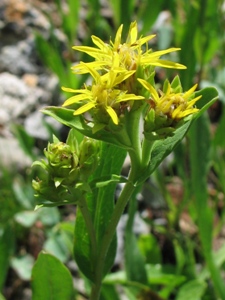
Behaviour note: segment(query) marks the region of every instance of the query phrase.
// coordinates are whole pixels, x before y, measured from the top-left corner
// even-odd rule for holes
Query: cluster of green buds
[[[59,204],[76,202],[76,200],[83,193],[90,191],[90,188],[87,182],[90,175],[94,172],[98,165],[99,157],[99,142],[86,137],[85,136],[79,146],[76,140],[69,135],[66,143],[60,142],[54,135],[53,139],[53,143],[49,143],[46,149],[44,149],[44,154],[47,160],[35,161],[32,166],[40,166],[45,171],[42,175],[42,179],[38,178],[32,182],[34,189],[36,193],[35,196],[48,201],[43,202],[44,204],[53,202]]]

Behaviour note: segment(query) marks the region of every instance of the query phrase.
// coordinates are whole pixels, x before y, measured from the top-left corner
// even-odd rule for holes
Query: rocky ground
[[[60,100],[59,86],[57,77],[48,70],[42,63],[36,50],[35,39],[35,32],[37,31],[47,38],[49,33],[50,23],[43,11],[50,13],[54,8],[53,3],[48,3],[35,1],[11,0],[1,0],[0,3],[0,154],[3,165],[8,167],[13,166],[20,168],[24,165],[29,165],[31,161],[22,153],[12,129],[14,123],[23,125],[28,134],[36,138],[47,140],[49,136],[48,132],[43,124],[43,118],[46,118],[39,111],[42,106],[57,104]],[[57,127],[59,125],[51,119],[47,118],[48,122]],[[17,155],[13,155],[16,151]]]

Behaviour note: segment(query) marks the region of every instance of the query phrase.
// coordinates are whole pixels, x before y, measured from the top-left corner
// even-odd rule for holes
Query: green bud
[[[67,181],[67,184],[71,184],[71,183],[76,181],[77,180],[79,171],[77,170],[78,166],[78,155],[73,151],[72,150],[70,146],[65,143],[61,142],[58,142],[54,143],[49,143],[47,149],[44,150],[44,153],[48,161],[49,168],[48,168],[52,178],[57,182],[55,186],[60,185],[57,183]]]
[[[61,202],[64,200],[68,200],[69,196],[68,191],[65,187],[61,185],[57,187],[55,185],[53,181],[46,177],[41,180],[40,179],[34,180],[32,181],[32,185],[35,191],[35,195],[36,197],[45,199],[51,202]]]
[[[99,154],[99,142],[95,140],[91,139],[87,137],[84,137],[84,138],[80,145],[80,156],[79,158],[80,170],[82,178],[86,178],[94,172],[98,165],[99,159],[98,152]]]
[[[175,129],[176,128],[174,128],[170,126],[172,122],[166,115],[157,115],[155,110],[152,107],[147,114],[144,121],[144,134],[147,139],[151,141],[153,141],[163,139],[171,135]]]
[[[150,110],[147,114],[145,118],[144,127],[145,132],[150,132],[154,130],[155,128],[155,111],[154,109],[150,109]]]

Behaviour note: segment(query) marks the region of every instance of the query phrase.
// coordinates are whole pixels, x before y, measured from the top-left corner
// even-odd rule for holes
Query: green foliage
[[[47,253],[41,252],[33,268],[32,275],[32,282],[33,298],[31,299],[38,300],[50,299],[54,300],[61,299],[66,299],[70,300],[74,299],[74,291],[73,286],[72,277],[70,273],[66,267],[57,259],[53,256]]]
[[[95,189],[89,196],[88,194],[87,203],[88,207],[92,216],[92,220],[96,234],[96,246],[91,242],[83,217],[79,209],[78,209],[75,227],[75,237],[74,254],[77,262],[81,270],[92,282],[95,270],[96,256],[101,247],[102,239],[104,235],[114,207],[114,199],[115,183],[112,183],[99,189]],[[126,152],[112,145],[101,143],[100,159],[101,163],[91,179],[92,180],[98,179],[110,174],[120,174],[121,168],[125,158]],[[106,274],[111,268],[114,261],[116,249],[116,236],[114,236],[112,245],[108,251],[107,258],[107,264],[105,265],[104,274]],[[96,247],[96,253],[92,256],[90,251],[93,251],[94,247]],[[84,243],[80,243],[81,239]]]

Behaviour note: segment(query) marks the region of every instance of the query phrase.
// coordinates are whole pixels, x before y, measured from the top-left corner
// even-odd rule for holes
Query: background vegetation
[[[216,299],[225,299],[225,204],[225,140],[224,136],[225,124],[225,34],[225,3],[221,0],[198,0],[194,1],[170,0],[142,0],[110,0],[102,2],[98,0],[77,1],[71,0],[55,0],[56,10],[60,20],[60,25],[56,25],[53,16],[47,15],[51,22],[50,40],[46,40],[42,35],[36,32],[36,48],[44,64],[58,77],[59,85],[77,88],[82,84],[81,79],[70,72],[70,66],[78,60],[87,60],[87,56],[74,52],[71,48],[74,44],[91,45],[90,35],[94,34],[107,41],[113,37],[120,24],[124,24],[124,33],[128,29],[131,21],[137,20],[141,34],[157,33],[157,37],[151,47],[155,49],[163,49],[173,46],[181,48],[176,57],[171,58],[187,65],[187,70],[179,72],[184,89],[189,89],[196,81],[201,89],[206,86],[215,86],[219,92],[219,99],[209,111],[193,125],[185,141],[177,147],[173,154],[153,175],[141,191],[144,201],[132,200],[127,212],[129,216],[125,231],[125,243],[124,264],[118,265],[105,280],[102,299],[121,299],[120,293],[127,295],[128,299],[133,299],[131,281],[141,285],[143,279],[141,266],[144,265],[153,291],[151,295],[143,295],[143,299],[174,299],[179,300]],[[0,299],[22,299],[23,289],[30,289],[31,269],[39,252],[43,249],[52,253],[63,263],[67,265],[76,279],[74,283],[77,290],[77,299],[84,299],[89,284],[78,285],[82,276],[71,263],[75,211],[75,207],[46,208],[34,212],[35,202],[31,182],[34,175],[31,168],[23,170],[22,174],[10,172],[1,168],[0,186],[0,289],[2,293]],[[16,126],[14,131],[24,152],[33,160],[42,153],[42,149],[38,149],[34,139],[28,135],[22,127]],[[133,234],[133,224],[134,212],[137,212],[149,228],[149,234],[143,233],[137,236]],[[175,75],[174,71],[158,70],[157,76],[159,85],[167,75],[170,79]],[[66,41],[62,48],[54,33],[56,26],[64,35]],[[80,14],[81,8],[85,9],[85,19]],[[103,13],[103,8],[108,8],[109,15]],[[119,292],[114,289],[115,285],[120,287]],[[10,288],[13,292],[7,293]]]

